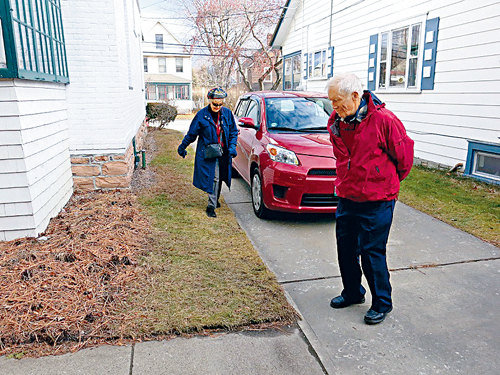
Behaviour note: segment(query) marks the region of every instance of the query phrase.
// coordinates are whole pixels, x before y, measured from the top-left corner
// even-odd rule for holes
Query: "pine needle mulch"
[[[16,357],[58,354],[101,343],[109,339],[122,340],[130,336],[129,331],[134,324],[135,317],[130,315],[126,308],[131,295],[144,271],[137,263],[150,246],[147,241],[150,236],[149,223],[139,210],[136,197],[129,192],[114,191],[75,195],[57,217],[52,219],[46,232],[39,238],[28,238],[0,243],[0,355],[10,354]]]
[[[287,302],[282,288],[261,260],[227,205],[223,201],[216,220],[205,216],[206,196],[191,185],[193,152],[185,159],[180,159],[175,151],[180,139],[178,131],[152,131],[148,137],[148,157],[155,155],[148,169],[136,173],[139,187],[133,191],[96,192],[75,195],[57,217],[52,219],[45,233],[41,237],[0,242],[0,355],[9,355],[15,358],[60,354],[107,343],[121,345],[131,342],[195,334],[210,334],[217,330],[256,329],[291,324],[298,319],[297,313]]]

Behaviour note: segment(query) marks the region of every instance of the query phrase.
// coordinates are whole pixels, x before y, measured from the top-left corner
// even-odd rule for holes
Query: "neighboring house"
[[[333,73],[351,71],[358,75],[370,90],[374,91],[403,122],[409,134],[415,141],[415,156],[421,161],[443,167],[454,166],[459,163],[465,164],[465,173],[490,182],[500,183],[500,31],[500,5],[499,1],[449,0],[412,0],[400,2],[389,0],[287,0],[283,13],[270,44],[276,48],[281,48],[284,56],[283,90],[295,90],[324,91],[327,80]]]
[[[58,214],[71,197],[74,188],[82,190],[129,188],[134,166],[134,144],[140,148],[145,132],[145,109],[140,42],[140,23],[139,4],[137,0],[84,1],[54,0],[44,2],[15,0],[0,2],[1,31],[0,36],[0,241],[27,236],[36,236],[45,230],[50,219]]]
[[[250,84],[253,91],[259,91],[260,89],[259,80],[268,68],[269,64],[265,65],[261,64],[256,64],[250,61],[248,63],[244,63],[242,68],[245,73],[245,77]],[[239,93],[243,94],[248,91],[248,88],[244,82],[243,78],[240,73],[236,70],[234,80],[236,83],[235,85]],[[271,90],[276,79],[276,73],[273,69],[264,79],[263,82],[263,90]]]
[[[190,54],[186,52],[183,46],[180,42],[167,28],[162,22],[143,20],[143,53],[144,75],[147,102],[159,102],[163,100],[172,100],[180,113],[184,113],[191,112],[193,108],[192,91],[192,59]]]

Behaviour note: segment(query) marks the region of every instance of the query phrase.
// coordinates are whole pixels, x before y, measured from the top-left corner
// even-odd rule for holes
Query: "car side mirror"
[[[250,128],[255,129],[256,127],[256,126],[253,119],[248,117],[243,117],[238,120],[238,125],[245,128]]]

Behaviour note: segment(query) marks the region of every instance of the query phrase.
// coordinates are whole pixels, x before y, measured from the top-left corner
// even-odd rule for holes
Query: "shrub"
[[[170,122],[174,121],[177,116],[178,112],[177,108],[172,104],[167,101],[166,102],[154,103],[148,103],[146,107],[146,114],[149,120],[155,121],[159,123],[159,129],[162,129],[167,126]]]

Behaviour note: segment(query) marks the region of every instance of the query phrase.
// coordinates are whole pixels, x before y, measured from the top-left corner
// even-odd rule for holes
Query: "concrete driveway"
[[[381,325],[369,326],[363,322],[364,313],[369,309],[371,300],[368,291],[366,303],[339,310],[329,308],[329,300],[340,293],[342,286],[336,259],[333,215],[305,215],[279,214],[272,220],[260,220],[253,214],[249,188],[242,179],[234,179],[232,190],[223,190],[225,200],[233,210],[239,222],[269,267],[274,273],[303,317],[300,326],[329,374],[498,374],[500,367],[498,352],[500,345],[500,249],[398,202],[396,206],[394,222],[388,245],[388,259],[393,287],[394,310]]]

